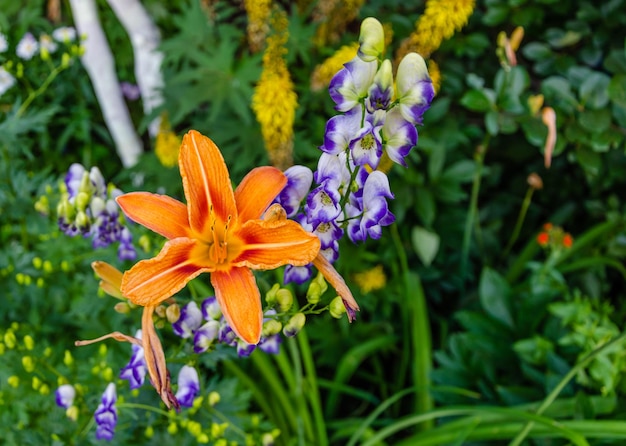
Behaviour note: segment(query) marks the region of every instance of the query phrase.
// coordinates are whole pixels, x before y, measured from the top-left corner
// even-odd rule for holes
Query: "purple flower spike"
[[[299,209],[302,201],[307,195],[310,189],[313,179],[312,171],[308,167],[296,165],[287,169],[284,173],[287,178],[287,183],[275,201],[279,203],[284,208],[288,218],[295,216]]]
[[[329,93],[336,105],[335,110],[342,112],[346,112],[358,105],[361,99],[365,98],[377,72],[378,64],[375,60],[366,63],[357,56],[345,64],[343,69],[338,72],[332,79],[329,85]]]
[[[215,296],[212,296],[205,298],[201,305],[201,309],[203,318],[207,321],[214,320],[219,320],[222,315],[221,309],[217,300]]]
[[[179,318],[172,326],[174,333],[183,338],[187,338],[193,335],[193,331],[199,328],[202,323],[203,315],[195,302],[191,301],[182,308],[180,314]]]
[[[198,373],[194,367],[185,365],[181,369],[178,376],[178,389],[175,396],[181,406],[192,407],[194,399],[198,395],[200,388]]]
[[[413,147],[417,144],[418,136],[418,132],[414,125],[405,119],[398,108],[394,108],[387,114],[385,122],[382,128],[382,135],[385,142],[383,146],[391,160],[401,165],[406,166],[404,159]]]
[[[140,346],[132,343],[132,355],[130,361],[125,367],[121,369],[120,378],[123,379],[128,380],[131,389],[135,389],[140,387],[143,385],[147,371],[147,367],[144,355],[144,349]],[[142,330],[136,330],[135,338],[140,339],[142,338]]]
[[[220,328],[220,323],[216,320],[211,319],[207,322],[196,330],[194,334],[194,353],[202,353],[206,351],[211,347],[214,342],[218,337]]]
[[[67,409],[71,407],[75,398],[76,392],[74,386],[69,384],[65,384],[58,387],[55,393],[56,404],[60,407]]]
[[[109,383],[105,391],[102,396],[101,402],[93,415],[97,425],[96,436],[97,439],[103,439],[109,441],[113,439],[118,416],[116,407],[117,397],[115,383]]]

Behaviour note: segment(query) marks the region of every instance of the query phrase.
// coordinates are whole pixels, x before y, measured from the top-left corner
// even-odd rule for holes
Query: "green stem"
[[[323,446],[328,445],[328,441],[326,428],[317,380],[317,375],[309,342],[305,328],[298,333],[297,338],[306,375],[307,383],[307,395],[314,419],[316,434],[317,432],[316,444]]]
[[[476,162],[476,170],[473,178],[471,196],[466,220],[464,230],[460,268],[461,277],[464,281],[468,272],[469,255],[472,233],[478,211],[478,198],[480,190],[485,157],[487,150],[490,136],[486,134],[484,142],[477,148],[474,158]]]
[[[431,346],[432,347],[430,322],[429,320],[426,299],[419,275],[410,271],[407,258],[398,232],[397,225],[392,225],[391,232],[397,254],[399,258],[404,279],[405,286],[408,327],[410,331],[409,344],[411,351],[410,357],[413,361],[412,374],[413,387],[417,388],[415,403],[415,413],[425,413],[433,409],[433,403],[430,391],[430,375],[432,368]],[[432,420],[429,420],[419,427],[424,430],[432,427]]]
[[[19,117],[23,115],[31,103],[40,95],[45,91],[58,75],[61,72],[67,67],[60,65],[50,72],[50,73],[41,85],[36,90],[32,91],[24,101],[16,113],[16,116]]]
[[[566,385],[600,353],[611,346],[620,342],[626,339],[626,331],[624,333],[603,345],[597,348],[586,356],[571,369],[563,378],[553,390],[546,398],[536,411],[536,415],[541,415],[555,400]],[[533,427],[534,423],[533,421],[529,421],[522,430],[509,444],[511,446],[519,446]]]
[[[303,390],[303,370],[297,343],[295,339],[292,338],[287,340],[286,344],[289,349],[292,359],[294,383],[292,390],[292,396],[295,408],[298,412],[297,423],[297,429],[299,444],[306,444],[306,439],[313,440],[313,433],[311,420]]]
[[[507,245],[503,253],[503,257],[507,256],[517,239],[519,235],[528,209],[530,205],[533,193],[535,189],[530,186],[527,191],[520,210],[514,229]]]

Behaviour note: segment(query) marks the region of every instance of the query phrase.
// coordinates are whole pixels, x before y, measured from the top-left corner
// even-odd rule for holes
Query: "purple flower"
[[[310,265],[300,266],[286,265],[285,267],[283,279],[284,284],[293,283],[302,284],[306,282],[311,278],[312,274],[312,265],[308,264]]]
[[[180,314],[179,318],[172,326],[174,333],[183,338],[187,338],[193,335],[194,331],[199,328],[202,323],[203,315],[195,302],[191,301],[182,308]]]
[[[218,336],[219,341],[227,345],[235,346],[238,338],[237,336],[227,323],[224,322],[220,327],[219,331]]]
[[[137,257],[137,253],[132,242],[132,235],[130,231],[126,227],[122,227],[119,238],[118,254],[118,258],[123,261],[124,260],[134,261]]]
[[[376,110],[387,110],[391,102],[393,94],[393,78],[391,62],[387,59],[382,62],[373,82],[368,91],[368,96],[366,102],[366,107],[369,112],[373,112]]]
[[[361,100],[367,96],[367,93],[375,77],[378,67],[377,61],[364,62],[357,55],[352,60],[344,64],[344,68],[337,73],[332,79],[329,85],[329,93],[331,97],[336,104],[335,109],[341,112],[345,112],[350,110],[359,104]]]
[[[325,249],[329,248],[333,246],[333,242],[338,241],[343,235],[343,230],[333,221],[329,221],[331,222],[320,223],[317,227],[313,232],[320,239],[321,245],[321,249]]]
[[[279,354],[280,345],[282,342],[282,338],[279,333],[271,336],[267,337],[263,337],[258,345],[258,346],[263,352],[271,354]]]
[[[313,175],[310,169],[304,166],[296,165],[287,169],[284,173],[287,178],[287,183],[275,201],[284,208],[288,218],[295,216],[299,209],[302,201],[307,195],[310,189],[313,179]]]
[[[418,136],[418,132],[414,125],[405,119],[402,115],[401,111],[396,106],[387,113],[384,124],[382,128],[382,134],[384,141],[383,147],[391,160],[401,165],[406,166],[404,159],[412,148],[417,144]]]
[[[306,210],[309,223],[315,228],[320,224],[330,222],[339,216],[341,209],[339,205],[341,196],[337,190],[331,187],[330,182],[326,182],[313,190],[307,198]]]
[[[208,350],[214,342],[218,337],[220,329],[220,324],[217,320],[211,319],[200,327],[195,331],[193,336],[194,348],[194,353],[202,353]]]
[[[194,367],[185,365],[180,369],[178,377],[178,389],[175,396],[181,405],[187,407],[192,407],[194,399],[198,395],[200,388],[198,373]]]
[[[343,115],[338,115],[331,118],[327,121],[324,136],[324,143],[320,148],[322,151],[331,155],[336,155],[345,151],[348,147],[350,142],[355,136],[359,130],[362,117],[362,107],[356,106],[349,112]]]
[[[120,370],[120,378],[129,381],[130,387],[132,390],[140,387],[143,385],[147,371],[147,367],[144,355],[144,349],[140,346],[132,343],[132,355],[128,364]],[[140,339],[142,338],[142,330],[136,330],[135,338]]]
[[[416,53],[408,53],[401,61],[398,67],[396,84],[398,96],[397,98],[402,116],[408,121],[414,124],[421,124],[423,119],[423,114],[430,106],[431,102],[434,97],[434,89],[424,59]]]
[[[131,101],[135,101],[140,98],[141,94],[140,89],[136,84],[129,83],[129,82],[124,81],[120,83],[120,87],[123,95],[127,100]]]
[[[203,318],[207,321],[220,319],[222,315],[221,309],[217,300],[215,296],[210,296],[203,300],[201,306],[201,310]]]
[[[394,215],[388,210],[387,199],[392,199],[393,195],[390,190],[388,179],[386,175],[379,171],[374,171],[368,177],[363,188],[362,209],[352,206],[348,213],[350,217],[357,217],[350,214],[361,212],[360,219],[356,218],[351,218],[348,228],[348,233],[350,237],[354,242],[363,241],[369,236],[373,239],[379,239],[382,234],[382,226],[387,226],[395,221]]]
[[[94,417],[97,425],[96,436],[97,439],[112,440],[114,435],[114,431],[117,423],[117,409],[115,405],[117,400],[116,388],[114,383],[109,383],[105,391],[102,396],[101,402],[94,414]]]
[[[241,340],[238,340],[237,345],[237,353],[239,357],[247,357],[256,349],[256,345],[254,344],[249,344]]]
[[[354,164],[358,166],[364,166],[368,165],[373,169],[377,169],[382,153],[382,141],[380,135],[380,126],[374,126],[368,119],[350,142],[349,146]]]
[[[67,409],[71,407],[75,398],[76,392],[74,386],[69,384],[65,384],[58,387],[55,393],[56,404],[60,407]]]

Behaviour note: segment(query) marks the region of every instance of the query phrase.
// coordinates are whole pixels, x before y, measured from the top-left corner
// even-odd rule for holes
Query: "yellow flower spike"
[[[263,46],[264,41],[269,31],[269,20],[271,12],[272,0],[244,0],[244,6],[248,17],[247,34],[249,48],[254,53],[260,51]]]
[[[114,267],[107,263],[102,261],[94,261],[91,265],[95,273],[101,280],[100,285],[99,285],[102,290],[109,295],[121,299],[125,298],[120,290],[122,282],[123,273]]]
[[[383,269],[383,265],[377,265],[377,266],[368,270],[358,273],[354,274],[354,280],[357,285],[364,294],[373,291],[384,288],[386,284],[386,276]]]

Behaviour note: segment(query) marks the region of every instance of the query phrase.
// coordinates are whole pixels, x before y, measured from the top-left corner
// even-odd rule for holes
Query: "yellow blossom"
[[[347,62],[355,57],[359,46],[358,41],[351,44],[342,46],[332,55],[314,69],[311,78],[311,89],[314,91],[318,91],[329,85],[331,79],[343,66]]]
[[[475,0],[427,0],[424,13],[415,24],[415,30],[401,45],[397,53],[396,58],[398,62],[409,52],[416,52],[426,58],[440,46],[443,41],[450,38],[453,34],[461,29],[465,26],[474,9],[475,4]]]
[[[436,94],[438,93],[441,85],[441,72],[438,65],[434,60],[429,60],[428,67],[429,75],[431,79],[435,93]]]
[[[382,289],[386,284],[386,277],[382,265],[377,265],[377,266],[368,270],[355,274],[353,278],[355,282],[360,289],[362,293],[368,293],[375,290]]]
[[[343,34],[348,24],[356,18],[365,0],[320,0],[317,3],[312,15],[313,21],[319,24],[316,34],[313,40],[316,46],[322,47],[329,43],[337,41]]]
[[[172,131],[169,121],[166,115],[163,114],[155,142],[155,154],[163,166],[168,167],[175,167],[178,163],[178,152],[182,139]]]
[[[276,167],[283,170],[292,164],[293,140],[293,126],[297,104],[297,96],[285,61],[283,57],[287,50],[284,46],[288,39],[286,14],[282,11],[278,11],[272,20],[274,32],[267,40],[267,46],[263,58],[263,71],[252,98],[252,107],[260,124],[265,146],[272,164]]]
[[[272,4],[272,0],[244,0],[244,6],[248,17],[247,34],[249,47],[252,52],[258,52],[262,47],[265,39],[269,31],[269,21]]]

